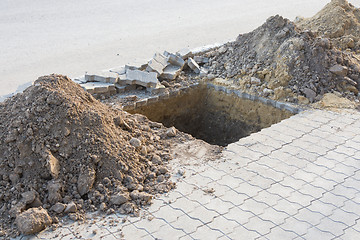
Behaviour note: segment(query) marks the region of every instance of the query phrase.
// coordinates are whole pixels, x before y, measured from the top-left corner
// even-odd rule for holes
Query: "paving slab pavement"
[[[174,191],[156,198],[150,207],[141,211],[140,217],[131,217],[115,214],[104,217],[94,217],[84,224],[75,223],[61,227],[54,231],[47,230],[32,237],[21,237],[17,239],[322,239],[360,239],[360,150],[359,146],[360,142],[360,113],[352,110],[344,110],[340,112],[333,112],[321,110],[309,110],[300,113],[229,145],[224,151],[221,159],[198,163],[190,162],[185,165],[175,160],[171,163],[174,171],[174,180],[178,180],[177,187]],[[185,177],[175,174],[180,170],[185,173]]]

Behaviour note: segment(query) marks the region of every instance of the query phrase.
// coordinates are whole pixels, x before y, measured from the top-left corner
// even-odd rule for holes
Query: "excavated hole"
[[[195,88],[188,89],[187,92],[181,95],[149,104],[146,106],[141,107],[129,112],[134,113],[139,113],[147,116],[150,120],[163,123],[167,127],[175,126],[179,130],[190,134],[194,137],[216,145],[225,146],[251,134],[289,117],[293,115],[291,112],[278,109],[260,102],[243,99],[233,94],[231,95],[202,85]]]

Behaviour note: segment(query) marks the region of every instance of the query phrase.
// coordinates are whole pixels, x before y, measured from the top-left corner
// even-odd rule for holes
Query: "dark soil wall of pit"
[[[190,89],[182,95],[163,100],[136,109],[130,113],[140,113],[145,115],[152,121],[162,122],[167,127],[174,126],[181,131],[188,133],[197,138],[216,145],[225,146],[242,138],[280,121],[291,116],[290,112],[277,109],[259,102],[255,102],[250,100],[242,99],[235,95],[229,95],[204,86],[200,86],[194,89]]]

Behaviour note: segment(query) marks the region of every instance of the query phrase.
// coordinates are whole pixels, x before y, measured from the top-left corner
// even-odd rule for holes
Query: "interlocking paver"
[[[236,227],[231,234],[227,235],[232,239],[256,239],[256,238],[261,236],[262,235],[255,231],[252,231],[248,229],[243,226],[238,226],[240,227]]]
[[[337,236],[335,236],[332,234],[328,232],[324,232],[314,227],[312,228],[310,228],[306,234],[302,236],[304,239],[309,240],[320,240],[318,239],[325,240],[330,240]]]
[[[244,226],[250,230],[253,230],[262,235],[266,235],[266,234],[270,233],[271,229],[272,228],[276,226],[273,222],[264,220],[259,217],[255,216],[251,218],[250,218],[248,223],[244,224]]]
[[[235,228],[239,226],[239,224],[238,223],[234,221],[230,221],[222,216],[216,216],[211,223],[207,224],[210,228],[220,230],[227,235],[231,233],[234,229]]]
[[[86,238],[113,239],[209,239],[360,239],[360,148],[359,150],[360,138],[357,134],[360,127],[360,113],[352,111],[341,113],[317,110],[308,110],[229,145],[223,152],[223,158],[214,161],[185,165],[173,160],[173,170],[182,169],[186,171],[185,178],[173,177],[172,179],[177,182],[177,188],[166,195],[159,195],[153,201],[153,205],[142,211],[142,218],[126,217],[127,221],[122,222],[124,215],[107,216],[86,228],[72,224],[54,232],[46,231],[37,235],[34,239],[57,239],[62,236],[66,239]],[[91,236],[93,229],[99,229],[95,236]]]
[[[307,208],[302,208],[304,209],[300,209],[298,213],[295,215],[293,217],[298,220],[309,223],[310,225],[315,226],[319,224],[324,217],[323,215],[317,212],[314,212],[310,210]]]
[[[300,236],[306,234],[311,227],[314,227],[309,223],[304,221],[300,221],[297,219],[293,217],[289,217],[291,218],[287,218],[284,224],[280,225],[281,228],[285,230],[294,232]]]

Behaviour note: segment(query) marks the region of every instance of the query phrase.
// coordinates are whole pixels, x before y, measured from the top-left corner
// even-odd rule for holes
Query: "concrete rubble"
[[[208,71],[198,65],[209,63],[209,58],[201,56],[195,56],[191,50],[187,49],[182,49],[175,54],[165,51],[162,53],[157,52],[148,62],[139,66],[133,66],[127,65],[114,68],[98,73],[86,73],[84,77],[74,80],[78,83],[88,92],[96,96],[109,96],[118,93],[122,93],[137,89],[139,85],[151,93],[161,93],[165,88],[170,86],[169,83],[177,78],[185,68],[189,68],[196,74],[205,75]]]

